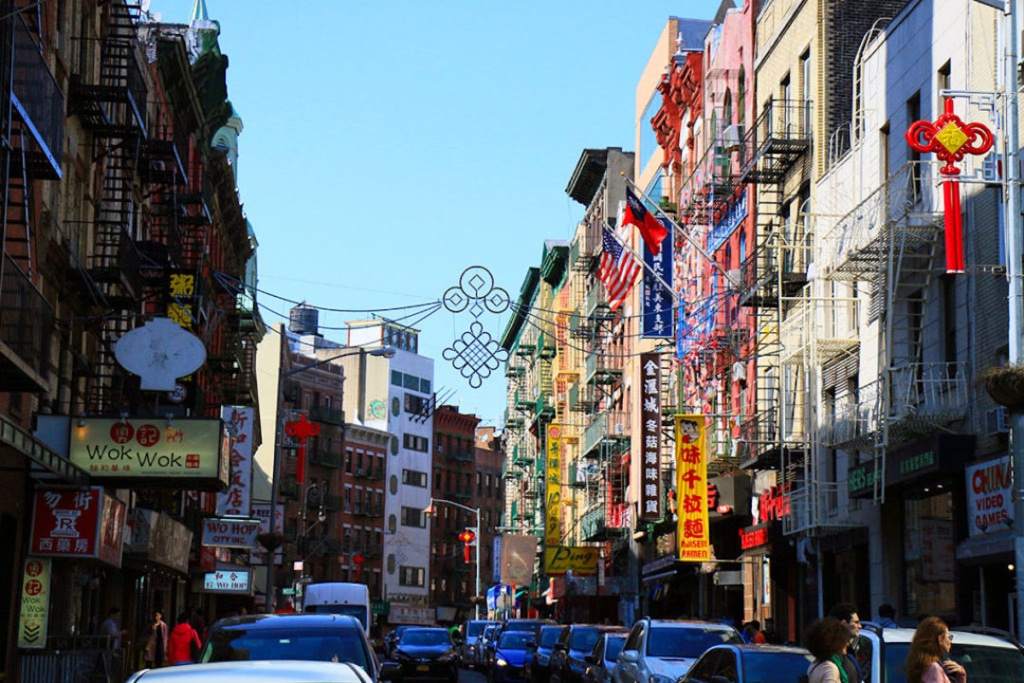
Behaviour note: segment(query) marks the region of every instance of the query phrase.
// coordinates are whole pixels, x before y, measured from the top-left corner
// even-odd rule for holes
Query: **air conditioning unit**
[[[734,151],[739,149],[742,143],[744,135],[744,126],[741,124],[733,124],[725,128],[722,133],[722,145],[723,151]]]
[[[742,271],[739,269],[728,269],[725,286],[728,292],[734,293],[738,293],[742,291]]]
[[[624,423],[615,423],[613,431],[615,435],[623,435],[625,432]]]
[[[1005,406],[1000,406],[986,411],[985,417],[986,431],[987,435],[992,436],[1001,434],[1005,434],[1009,432],[1009,425],[1007,417],[1007,412]]]

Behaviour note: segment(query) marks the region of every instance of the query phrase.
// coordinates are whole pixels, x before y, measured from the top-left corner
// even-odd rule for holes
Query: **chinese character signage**
[[[29,555],[99,559],[112,567],[120,567],[126,522],[126,508],[122,502],[104,493],[102,487],[92,487],[83,491],[63,490],[42,490],[35,493]]]
[[[48,622],[51,564],[50,559],[29,557],[25,562],[22,578],[20,614],[18,632],[18,648],[45,649]]]
[[[683,561],[710,561],[709,522],[707,503],[708,497],[706,463],[707,452],[706,437],[706,418],[702,415],[677,415],[675,432],[676,446],[676,477],[679,559]]]
[[[563,546],[553,547],[548,545],[545,549],[545,570],[548,575],[566,574],[567,569],[578,575],[596,575],[598,562],[600,558],[600,547],[571,547]]]
[[[183,486],[182,479],[189,479],[189,487],[204,484],[225,488],[228,482],[228,462],[223,450],[225,431],[220,419],[176,419],[172,422],[154,418],[130,418],[125,420],[97,418],[86,418],[72,425],[70,431],[69,460],[95,479],[125,480],[157,482],[178,488]]]
[[[253,591],[252,576],[252,570],[238,567],[217,570],[204,575],[203,591],[208,593],[231,594],[240,594],[251,595]]]
[[[647,353],[640,356],[641,382],[641,406],[640,445],[641,451],[640,480],[641,486],[640,491],[641,519],[660,519],[662,515],[660,461],[661,427],[661,417],[660,400],[661,392],[660,353]]]
[[[662,247],[657,255],[652,254],[650,249],[643,249],[646,266],[643,277],[642,307],[643,337],[665,339],[674,337],[673,299],[672,282],[673,277],[672,244],[672,232],[669,228],[668,233],[670,238],[663,241]]]
[[[218,494],[217,515],[233,515],[250,516],[250,503],[253,449],[252,441],[254,409],[250,407],[236,406],[223,406],[222,411],[222,419],[228,430],[233,436],[229,443],[229,456],[230,472],[227,492]]]
[[[545,468],[546,477],[545,544],[551,546],[557,546],[561,541],[561,474],[562,454],[560,434],[560,426],[551,424],[548,428],[547,441],[547,454]]]

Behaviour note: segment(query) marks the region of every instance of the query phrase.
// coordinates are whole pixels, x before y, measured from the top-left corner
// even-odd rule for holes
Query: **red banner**
[[[42,490],[37,492],[34,500],[33,519],[29,555],[98,559],[114,567],[120,567],[123,547],[126,516],[126,508],[122,502],[104,493],[102,487],[92,487],[84,491],[64,490]]]

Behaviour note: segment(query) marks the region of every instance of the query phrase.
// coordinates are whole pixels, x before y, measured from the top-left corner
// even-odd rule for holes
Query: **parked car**
[[[253,660],[200,664],[140,670],[129,676],[125,683],[205,683],[209,681],[220,683],[293,683],[298,680],[307,683],[370,683],[370,679],[362,668],[356,665],[314,661],[261,661]]]
[[[969,683],[1001,683],[1024,680],[1024,648],[1011,634],[991,628],[956,627],[951,629],[953,638],[950,656],[965,668]],[[855,651],[865,679],[874,683],[907,683],[902,668],[915,630],[911,628],[882,628],[872,622],[862,622],[860,641]]]
[[[556,625],[556,621],[549,619],[510,619],[501,623],[499,628],[501,633],[509,631],[519,631],[532,632],[536,638],[542,626],[551,625]]]
[[[581,683],[588,664],[585,658],[592,653],[601,635],[607,632],[615,632],[628,633],[627,629],[621,626],[610,626],[587,624],[574,624],[569,626],[561,633],[550,657],[550,679],[552,683]]]
[[[492,658],[495,639],[500,631],[500,624],[487,625],[478,639],[476,654],[476,667],[485,671],[490,666]]]
[[[523,676],[524,659],[531,645],[535,645],[534,636],[531,632],[510,631],[502,634],[495,645],[493,663],[488,675],[489,683],[519,683]]]
[[[612,683],[673,683],[686,672],[701,654],[712,646],[724,643],[743,643],[738,631],[732,626],[715,622],[642,618],[634,624],[612,670]]]
[[[220,619],[210,627],[205,645],[200,654],[200,662],[204,663],[277,660],[329,661],[354,664],[364,670],[372,682],[397,679],[400,672],[399,667],[389,663],[381,664],[373,651],[360,621],[352,616],[332,614],[255,614]]]
[[[815,659],[805,648],[776,645],[724,644],[711,647],[695,662],[688,672],[678,679],[678,683],[795,683]]]
[[[586,657],[588,665],[583,677],[584,683],[611,683],[611,672],[629,633],[624,629],[620,631],[612,631],[601,634],[597,644],[591,654]]]
[[[489,625],[496,625],[496,622],[488,620],[466,620],[459,629],[463,640],[459,644],[459,649],[460,657],[464,665],[470,668],[474,668],[478,665],[477,648],[479,638],[485,627]]]
[[[410,625],[397,625],[385,635],[383,640],[385,657],[391,657],[395,646],[401,636],[402,632],[407,629],[413,627]]]
[[[550,671],[550,658],[553,648],[559,637],[568,627],[561,625],[545,625],[540,628],[535,645],[528,651],[524,664],[524,680],[528,683],[539,682],[547,682]]]
[[[440,680],[449,683],[457,683],[461,664],[451,634],[447,629],[438,627],[411,627],[402,631],[401,635],[392,653],[394,659],[401,667],[403,683],[415,680]]]

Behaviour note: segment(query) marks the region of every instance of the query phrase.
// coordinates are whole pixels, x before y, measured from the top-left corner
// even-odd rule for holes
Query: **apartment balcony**
[[[583,431],[581,453],[586,457],[596,457],[596,450],[605,440],[620,440],[629,438],[629,427],[628,414],[624,412],[607,411],[595,415],[589,426]]]
[[[22,391],[32,393],[49,392],[48,380],[51,336],[54,322],[54,311],[51,305],[10,256],[5,253],[3,263],[3,275],[0,287],[0,385],[7,391]]]
[[[586,314],[595,328],[599,325],[601,320],[611,320],[613,317],[603,291],[603,287],[595,283],[587,293],[585,307]]]
[[[352,469],[352,476],[356,479],[367,481],[379,481],[383,480],[385,475],[383,467],[360,467]]]
[[[784,534],[823,535],[845,531],[862,525],[853,517],[849,497],[846,491],[846,482],[812,482],[801,487],[791,489],[789,495],[790,513],[782,518]]]
[[[589,386],[582,386],[575,384],[568,390],[568,397],[569,407],[571,411],[581,413],[589,413],[593,408],[596,402],[593,397],[593,389]]]
[[[139,174],[143,183],[185,188],[188,183],[187,166],[189,147],[189,135],[179,116],[175,113],[171,125],[164,124],[154,130],[152,136],[143,143],[140,150]],[[177,193],[167,193],[173,198]]]
[[[731,126],[730,133],[736,137],[727,144],[721,139],[715,141],[696,164],[694,170],[684,183],[680,194],[679,217],[684,224],[697,225],[715,225],[725,217],[742,192],[743,186],[737,184],[736,179],[739,173],[739,164],[735,152],[739,150],[742,136],[739,132],[740,126]]]
[[[835,297],[826,299],[801,298],[796,300],[779,326],[779,337],[783,351],[780,359],[780,363],[806,366],[825,365],[859,353],[860,341],[860,299]]]
[[[593,335],[593,326],[591,321],[583,310],[577,310],[570,315],[569,320],[569,334],[574,339],[590,339]]]
[[[345,426],[345,414],[343,410],[335,409],[323,406],[314,406],[310,408],[309,416],[312,421],[327,424],[339,426]]]
[[[742,184],[781,183],[786,175],[801,158],[808,158],[812,139],[812,102],[808,100],[772,100],[766,104],[755,124],[744,136],[740,153],[743,161],[738,180]]]
[[[585,379],[588,384],[592,383],[600,385],[612,384],[621,380],[624,361],[623,356],[613,353],[594,352],[587,355],[585,365]]]
[[[619,535],[619,531],[613,531],[606,526],[606,510],[604,504],[598,504],[585,512],[580,518],[580,531],[581,541],[586,542],[602,542],[610,540]]]
[[[541,332],[538,339],[536,349],[537,357],[541,359],[553,359],[556,354],[555,337],[550,333]]]
[[[524,426],[525,421],[521,414],[513,410],[505,409],[503,423],[506,429],[513,430],[521,430]]]
[[[383,517],[383,505],[364,504],[356,503],[352,508],[352,513],[354,517],[361,518],[379,518]]]
[[[10,93],[14,116],[11,142],[15,150],[11,161],[18,166],[11,169],[12,173],[21,173],[21,161],[24,157],[24,170],[29,178],[57,180],[62,176],[61,163],[64,135],[64,94],[35,41],[21,13],[10,13],[8,20],[12,25],[10,36],[13,46],[4,39],[1,47],[7,55],[14,49],[13,80]]]
[[[599,227],[587,225],[578,238],[573,241],[570,246],[569,261],[571,269],[576,272],[590,272],[596,264],[600,254],[602,242]]]

